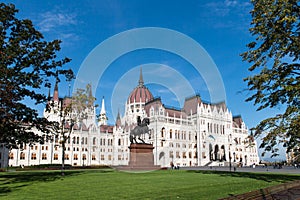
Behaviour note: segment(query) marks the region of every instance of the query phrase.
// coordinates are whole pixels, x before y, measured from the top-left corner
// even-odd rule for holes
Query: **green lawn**
[[[105,169],[107,170],[89,170],[67,171],[65,176],[61,177],[59,171],[37,171],[15,172],[0,172],[0,199],[91,199],[172,199],[216,199],[234,194],[239,194],[293,180],[299,179],[298,175],[272,174],[244,173],[238,173],[202,171],[167,170],[144,173],[131,173],[121,172]]]

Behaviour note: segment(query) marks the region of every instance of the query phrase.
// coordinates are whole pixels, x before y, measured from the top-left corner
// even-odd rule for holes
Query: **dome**
[[[144,84],[142,73],[142,69],[140,69],[140,74],[139,83],[137,87],[131,92],[128,98],[128,103],[140,102],[145,103],[148,101],[153,99],[153,96],[149,90]]]
[[[139,86],[134,89],[131,93],[128,99],[128,103],[141,102],[145,103],[150,100],[154,98],[153,97],[151,93],[148,88],[143,85],[142,87]]]

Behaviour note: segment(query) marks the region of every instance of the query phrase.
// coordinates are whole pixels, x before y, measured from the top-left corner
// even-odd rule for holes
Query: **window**
[[[176,158],[180,158],[180,152],[178,150],[176,153]]]
[[[92,154],[92,160],[96,160],[96,158],[95,154]]]
[[[163,138],[164,137],[165,129],[166,128],[162,128],[161,131],[161,137]]]
[[[14,154],[12,153],[9,154],[9,159],[14,159]]]
[[[108,155],[108,160],[112,160],[112,155]]]
[[[31,156],[31,160],[36,160],[36,153],[32,153]]]
[[[82,160],[86,160],[86,154],[83,154],[82,156]]]
[[[96,145],[96,137],[94,137],[93,140],[93,145]]]
[[[183,152],[182,154],[183,158],[186,158],[186,152]]]
[[[104,160],[104,155],[101,155],[101,160]]]
[[[75,153],[73,159],[76,160],[78,160],[78,155],[76,154]]]
[[[20,154],[20,160],[24,160],[25,158],[25,154],[26,153],[22,152]]]
[[[172,129],[170,129],[170,139],[172,139]]]
[[[47,154],[46,153],[42,153],[42,160],[46,160],[47,158]]]
[[[54,160],[58,160],[58,154],[55,153],[54,156]]]
[[[173,151],[170,151],[169,154],[169,158],[173,158]]]
[[[69,160],[69,154],[65,154],[65,160]]]

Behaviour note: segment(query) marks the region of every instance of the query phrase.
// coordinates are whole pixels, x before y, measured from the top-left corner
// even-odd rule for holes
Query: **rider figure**
[[[141,117],[139,116],[137,116],[137,125],[140,126],[141,126]]]

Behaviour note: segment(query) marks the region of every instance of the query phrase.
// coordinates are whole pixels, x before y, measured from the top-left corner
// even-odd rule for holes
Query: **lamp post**
[[[229,144],[229,168],[231,173],[232,164],[231,166],[231,151],[230,150],[231,144]]]

